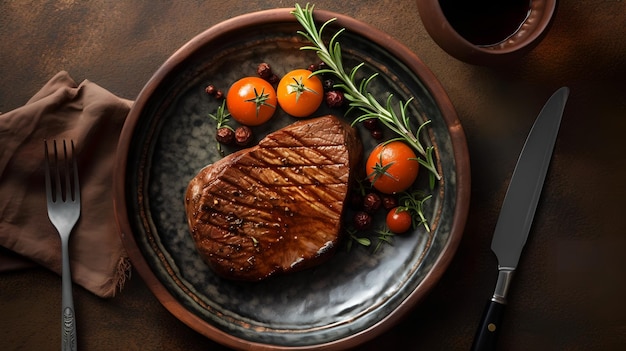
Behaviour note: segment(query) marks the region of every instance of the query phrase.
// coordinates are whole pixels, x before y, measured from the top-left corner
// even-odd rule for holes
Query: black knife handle
[[[471,350],[474,351],[484,351],[495,350],[498,333],[500,329],[503,313],[504,315],[505,304],[493,301],[490,301],[486,307],[480,324],[475,337]]]

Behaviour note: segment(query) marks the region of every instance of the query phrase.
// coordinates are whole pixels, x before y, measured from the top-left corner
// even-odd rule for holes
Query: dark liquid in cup
[[[439,0],[443,12],[452,27],[462,36],[471,43],[484,46],[496,44],[506,39],[517,31],[528,15],[530,10],[530,0]]]

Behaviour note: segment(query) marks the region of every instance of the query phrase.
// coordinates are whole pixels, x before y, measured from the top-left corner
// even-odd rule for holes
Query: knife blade
[[[530,131],[518,160],[511,178],[494,232],[491,248],[498,260],[498,277],[493,295],[486,307],[472,346],[474,351],[495,349],[498,332],[500,327],[504,310],[507,303],[507,294],[521,254],[529,233],[551,159],[566,102],[569,94],[568,87],[562,87],[553,94],[543,107]]]

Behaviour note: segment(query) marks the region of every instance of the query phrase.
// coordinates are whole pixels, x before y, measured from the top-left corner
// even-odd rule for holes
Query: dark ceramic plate
[[[447,267],[460,241],[469,203],[469,166],[464,134],[452,106],[440,85],[414,54],[388,36],[358,21],[338,14],[316,11],[316,19],[323,21],[333,17],[339,18],[327,31],[330,35],[342,26],[348,29],[340,38],[348,68],[365,61],[363,74],[382,73],[370,87],[383,101],[390,92],[402,100],[414,97],[410,110],[417,124],[427,118],[432,121],[424,142],[436,145],[438,163],[443,179],[436,186],[426,209],[432,230],[429,234],[422,227],[412,233],[394,238],[394,246],[385,246],[377,252],[357,245],[350,250],[341,249],[327,262],[319,267],[257,283],[233,282],[216,277],[197,254],[186,223],[183,199],[187,183],[202,167],[219,159],[214,138],[215,124],[207,115],[215,111],[219,103],[203,91],[209,83],[225,89],[241,76],[254,75],[258,62],[269,62],[280,75],[293,68],[304,68],[319,61],[313,53],[298,50],[307,43],[295,32],[301,28],[287,9],[276,9],[234,18],[209,29],[182,47],[158,70],[139,95],[124,127],[119,149],[115,183],[115,201],[121,235],[135,268],[164,306],[179,319],[207,337],[234,348],[279,349],[342,349],[366,341],[390,327],[424,297]],[[280,113],[274,116],[271,123],[255,130],[257,137],[294,121],[292,117]],[[374,146],[374,141],[362,132],[366,150]],[[426,171],[419,180],[426,186]],[[317,116],[330,112],[321,108]]]

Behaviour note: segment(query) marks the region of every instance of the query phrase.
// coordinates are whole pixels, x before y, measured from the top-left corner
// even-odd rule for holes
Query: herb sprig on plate
[[[226,108],[226,102],[224,99],[220,107],[219,105],[215,114],[208,114],[209,117],[216,121],[216,129],[217,149],[221,156],[225,156],[221,146],[223,142],[227,144],[234,138],[235,129],[229,125],[228,125],[230,114]]]
[[[320,59],[326,64],[327,68],[316,71],[312,74],[330,74],[335,76],[341,81],[335,86],[344,90],[344,96],[349,103],[350,110],[357,110],[361,113],[353,122],[353,124],[372,118],[376,118],[384,125],[398,135],[396,139],[404,141],[419,153],[418,162],[424,167],[430,171],[430,186],[434,187],[435,180],[442,178],[438,173],[434,158],[434,146],[423,146],[419,137],[425,126],[429,124],[430,120],[423,122],[414,132],[411,126],[411,119],[407,109],[413,98],[409,98],[406,102],[398,101],[399,113],[393,107],[393,94],[389,94],[383,106],[368,90],[368,86],[378,74],[376,73],[356,83],[357,72],[365,63],[359,64],[347,72],[343,65],[341,47],[337,39],[346,28],[339,29],[331,38],[327,47],[322,38],[324,29],[337,18],[333,18],[323,23],[318,31],[313,15],[314,5],[307,4],[303,9],[298,3],[292,13],[305,30],[297,32],[311,42],[313,46],[303,46],[300,50],[310,50],[315,51]]]

